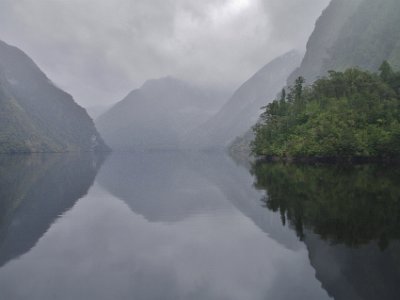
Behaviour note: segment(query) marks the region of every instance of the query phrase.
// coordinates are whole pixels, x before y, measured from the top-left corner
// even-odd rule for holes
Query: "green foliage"
[[[261,116],[261,122],[254,127],[256,137],[252,145],[252,150],[255,155],[288,158],[301,158],[324,157],[343,158],[364,157],[368,158],[375,157],[384,158],[400,156],[400,74],[393,71],[388,63],[384,61],[382,65],[380,75],[352,68],[342,72],[329,71],[329,76],[318,80],[311,86],[303,87],[304,80],[300,77],[287,94],[283,93],[279,98],[268,105],[265,111]]]
[[[45,135],[41,134],[37,127],[33,123],[25,111],[14,98],[5,92],[0,82],[0,153],[19,153],[61,150],[61,147],[50,141]]]

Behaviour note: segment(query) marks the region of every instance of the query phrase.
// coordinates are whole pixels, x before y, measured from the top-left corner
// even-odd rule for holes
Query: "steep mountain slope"
[[[188,131],[198,126],[213,114],[220,106],[225,96],[215,92],[206,92],[202,89],[191,85],[183,81],[169,77],[147,81],[141,88],[133,91],[96,120],[96,125],[108,144],[115,150],[162,149],[180,148],[182,136]]]
[[[269,100],[272,100],[284,85],[288,76],[300,63],[301,59],[301,55],[295,51],[291,51],[272,61],[261,69],[238,89],[220,111],[204,124],[189,134],[186,138],[187,144],[192,147],[211,148],[218,148],[225,147],[237,137],[248,131],[251,126],[255,124],[261,112],[260,108],[268,103]]]
[[[288,80],[290,86],[298,76],[303,76],[308,83],[312,82],[319,76],[325,73],[323,67],[326,60],[330,54],[330,50],[340,35],[344,25],[355,12],[362,0],[332,0],[329,5],[324,11],[316,23],[315,28],[307,43],[307,50],[300,67],[291,74]]]
[[[0,41],[0,152],[54,152],[103,150],[107,148],[95,128],[93,122],[84,109],[75,103],[72,97],[55,86],[27,55],[18,49]]]
[[[346,23],[336,43],[333,45],[331,54],[329,58],[325,63],[326,69],[337,69],[341,70],[354,65],[367,69],[375,71],[379,68],[383,60],[387,60],[395,67],[400,67],[400,1],[396,0],[363,0],[355,13]]]
[[[317,22],[315,29],[308,42],[307,51],[300,67],[287,80],[291,85],[298,76],[303,76],[307,83],[311,83],[320,76],[325,76],[328,70],[342,71],[347,68],[357,66],[361,68],[376,71],[383,61],[388,60],[396,69],[400,68],[400,1],[396,0],[332,0]]]

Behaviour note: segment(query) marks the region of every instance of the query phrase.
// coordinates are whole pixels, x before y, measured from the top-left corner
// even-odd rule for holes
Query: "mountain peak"
[[[179,79],[172,76],[167,76],[163,77],[154,79],[150,79],[146,80],[142,86],[141,85],[141,89],[153,89],[154,87],[169,86],[176,86],[180,85],[181,86],[188,85],[187,83],[182,80]]]

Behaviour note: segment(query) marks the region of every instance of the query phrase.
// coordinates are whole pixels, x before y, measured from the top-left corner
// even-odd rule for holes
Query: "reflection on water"
[[[184,153],[170,151],[172,152],[154,152],[150,154],[139,152],[134,155],[128,154],[115,154],[110,157],[96,180],[109,192],[125,202],[134,212],[143,216],[151,222],[177,222],[194,215],[217,210],[224,207],[224,203],[215,200],[214,193],[218,191],[203,178],[199,176],[196,169],[191,164],[191,159]]]
[[[155,152],[149,153],[138,152],[134,155],[128,154],[114,154],[108,159],[97,178],[98,182],[109,192],[126,203],[134,212],[143,216],[151,222],[178,222],[197,214],[205,214],[223,210],[232,205],[247,217],[269,236],[289,249],[296,249],[300,245],[294,235],[286,228],[282,228],[276,214],[269,214],[260,208],[259,198],[263,195],[253,187],[253,179],[246,170],[235,165],[229,157],[222,153],[204,154],[206,153],[162,152]],[[221,196],[214,196],[221,193]]]
[[[25,164],[18,170],[8,166],[9,174],[19,174],[14,181],[16,185],[5,193],[16,201],[22,197],[24,203],[32,203],[30,207],[23,210],[21,204],[14,209],[8,209],[8,224],[17,224],[22,220],[20,210],[36,221],[28,223],[41,229],[32,234],[27,229],[26,236],[33,236],[29,246],[17,251],[0,268],[0,299],[105,299],[234,299],[328,299],[327,294],[321,287],[309,262],[306,249],[290,228],[281,226],[279,215],[261,208],[259,200],[262,193],[253,188],[253,179],[247,170],[237,166],[223,154],[199,154],[193,153],[153,152],[151,153],[112,154],[103,165],[95,182],[86,194],[96,170],[87,162],[59,162],[49,169],[44,161],[37,164]],[[22,233],[10,230],[10,225],[0,228],[9,236],[16,236]],[[22,188],[30,182],[29,191],[41,191],[39,197],[33,197]],[[36,169],[44,175],[36,179],[27,171]],[[46,226],[38,226],[44,215],[52,215],[44,219]],[[55,208],[53,214],[46,213],[47,206]],[[71,201],[64,205],[63,198]]]
[[[256,187],[266,191],[263,201],[268,209],[279,213],[283,224],[289,223],[296,232],[300,240],[304,241],[308,249],[311,263],[316,270],[318,278],[330,295],[337,299],[398,299],[400,295],[400,184],[400,171],[396,168],[371,165],[353,166],[305,166],[277,164],[261,164],[254,165],[253,172],[256,177]]]
[[[0,299],[66,299],[103,300],[114,299],[227,299],[231,300],[292,299],[398,299],[400,254],[399,231],[399,173],[395,170],[364,166],[355,168],[303,167],[276,165],[256,165],[253,171],[255,177],[221,153],[142,152],[127,154],[113,154],[105,161],[91,155],[0,156]]]
[[[0,155],[0,267],[9,261],[29,251],[45,233],[58,217],[73,206],[77,200],[86,194],[93,181],[102,160],[89,154],[75,155],[41,155]]]

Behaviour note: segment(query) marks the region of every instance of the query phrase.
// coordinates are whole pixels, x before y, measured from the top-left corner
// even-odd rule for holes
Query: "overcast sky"
[[[232,89],[240,84],[270,60],[279,55],[294,48],[303,49],[321,11],[327,6],[329,0],[0,0],[0,39],[17,46],[30,55],[48,76],[59,86],[74,96],[78,103],[84,106],[104,105],[118,101],[131,90],[138,87],[148,79],[170,75],[200,84]]]

